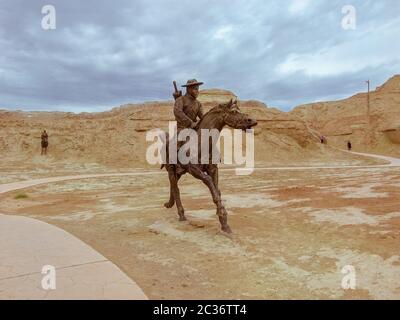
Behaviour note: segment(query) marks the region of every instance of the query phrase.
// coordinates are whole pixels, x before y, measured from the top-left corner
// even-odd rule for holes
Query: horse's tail
[[[166,163],[169,163],[167,162],[168,156],[168,144],[169,134],[167,133],[164,134],[166,135],[161,135],[159,136],[162,142],[165,146],[165,154],[163,154],[162,158],[163,162],[160,168],[162,170],[165,166],[166,168]]]

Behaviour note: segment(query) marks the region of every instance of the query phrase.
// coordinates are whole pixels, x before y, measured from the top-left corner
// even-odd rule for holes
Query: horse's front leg
[[[211,177],[213,181],[214,185],[218,191],[218,192],[221,198],[221,192],[219,188],[219,177],[218,168],[217,164],[210,164],[209,166],[208,164],[206,171]]]
[[[221,197],[219,191],[215,186],[212,177],[209,175],[204,173],[199,165],[190,164],[188,172],[194,177],[202,181],[209,189],[211,193],[213,200],[217,207],[217,213],[221,225],[221,229],[225,232],[230,233],[232,232],[227,222],[227,212],[222,204]]]

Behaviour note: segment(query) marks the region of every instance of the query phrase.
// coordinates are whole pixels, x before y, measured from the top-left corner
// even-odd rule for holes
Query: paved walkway
[[[43,222],[25,217],[0,214],[0,299],[147,299],[140,287],[111,262],[80,240],[61,229]],[[0,185],[0,193],[12,191],[47,183],[70,180],[117,176],[130,176],[166,174],[161,171],[142,171],[144,172],[104,174],[93,174],[44,178],[5,184]],[[296,167],[267,167],[257,168],[254,170],[303,170],[351,168],[394,167],[400,166],[400,159],[379,155],[351,152],[355,154],[386,160],[389,164],[379,165],[356,166]],[[45,275],[40,272],[45,265],[53,265],[56,269],[56,290],[43,290],[41,283]],[[221,169],[226,172],[236,169]]]
[[[387,161],[387,164],[363,165],[351,165],[329,166],[318,166],[286,167],[259,167],[255,168],[255,171],[260,170],[304,170],[327,169],[333,169],[356,168],[367,168],[390,167],[400,167],[400,159],[392,157],[386,156],[367,153],[351,152],[343,150],[337,149],[344,152],[358,155],[367,157],[374,158]],[[234,169],[224,169],[227,170],[236,170]]]
[[[138,285],[127,276],[114,264],[80,240],[63,230],[41,221],[25,217],[0,214],[0,299],[148,299]],[[45,264],[55,267],[55,290],[44,290],[41,282],[49,283],[44,278],[51,274],[47,269],[43,275],[42,271]]]
[[[105,177],[126,176],[151,175],[155,175],[163,173],[166,173],[160,170],[158,171],[149,171],[137,172],[121,173],[99,174],[72,175],[68,176],[64,176],[52,177],[22,181],[4,184],[0,184],[0,194],[6,192],[13,191],[30,187],[53,182],[58,182],[70,180],[82,179],[95,178]]]
[[[350,153],[359,155],[363,156],[372,157],[379,159],[385,160],[389,162],[389,164],[383,165],[381,166],[389,166],[391,167],[396,166],[400,166],[400,159],[398,158],[391,157],[380,155],[365,153],[354,152],[350,152]]]

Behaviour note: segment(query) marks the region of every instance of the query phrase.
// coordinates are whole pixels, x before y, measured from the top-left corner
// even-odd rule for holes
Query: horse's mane
[[[207,112],[205,113],[203,117],[199,122],[196,127],[196,129],[205,121],[211,116],[215,116],[214,115],[223,111],[225,106],[224,104],[218,104],[218,105],[212,108]]]

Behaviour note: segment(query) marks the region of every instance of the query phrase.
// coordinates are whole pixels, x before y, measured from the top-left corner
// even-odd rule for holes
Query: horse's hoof
[[[165,205],[164,206],[167,208],[172,208],[174,204],[174,202],[170,203],[172,202],[167,202],[163,204]]]
[[[186,217],[182,215],[182,216],[179,217],[179,221],[187,221]]]
[[[230,225],[224,225],[226,226],[222,226],[221,229],[222,231],[228,234],[232,234],[232,231],[230,227],[228,226]]]

